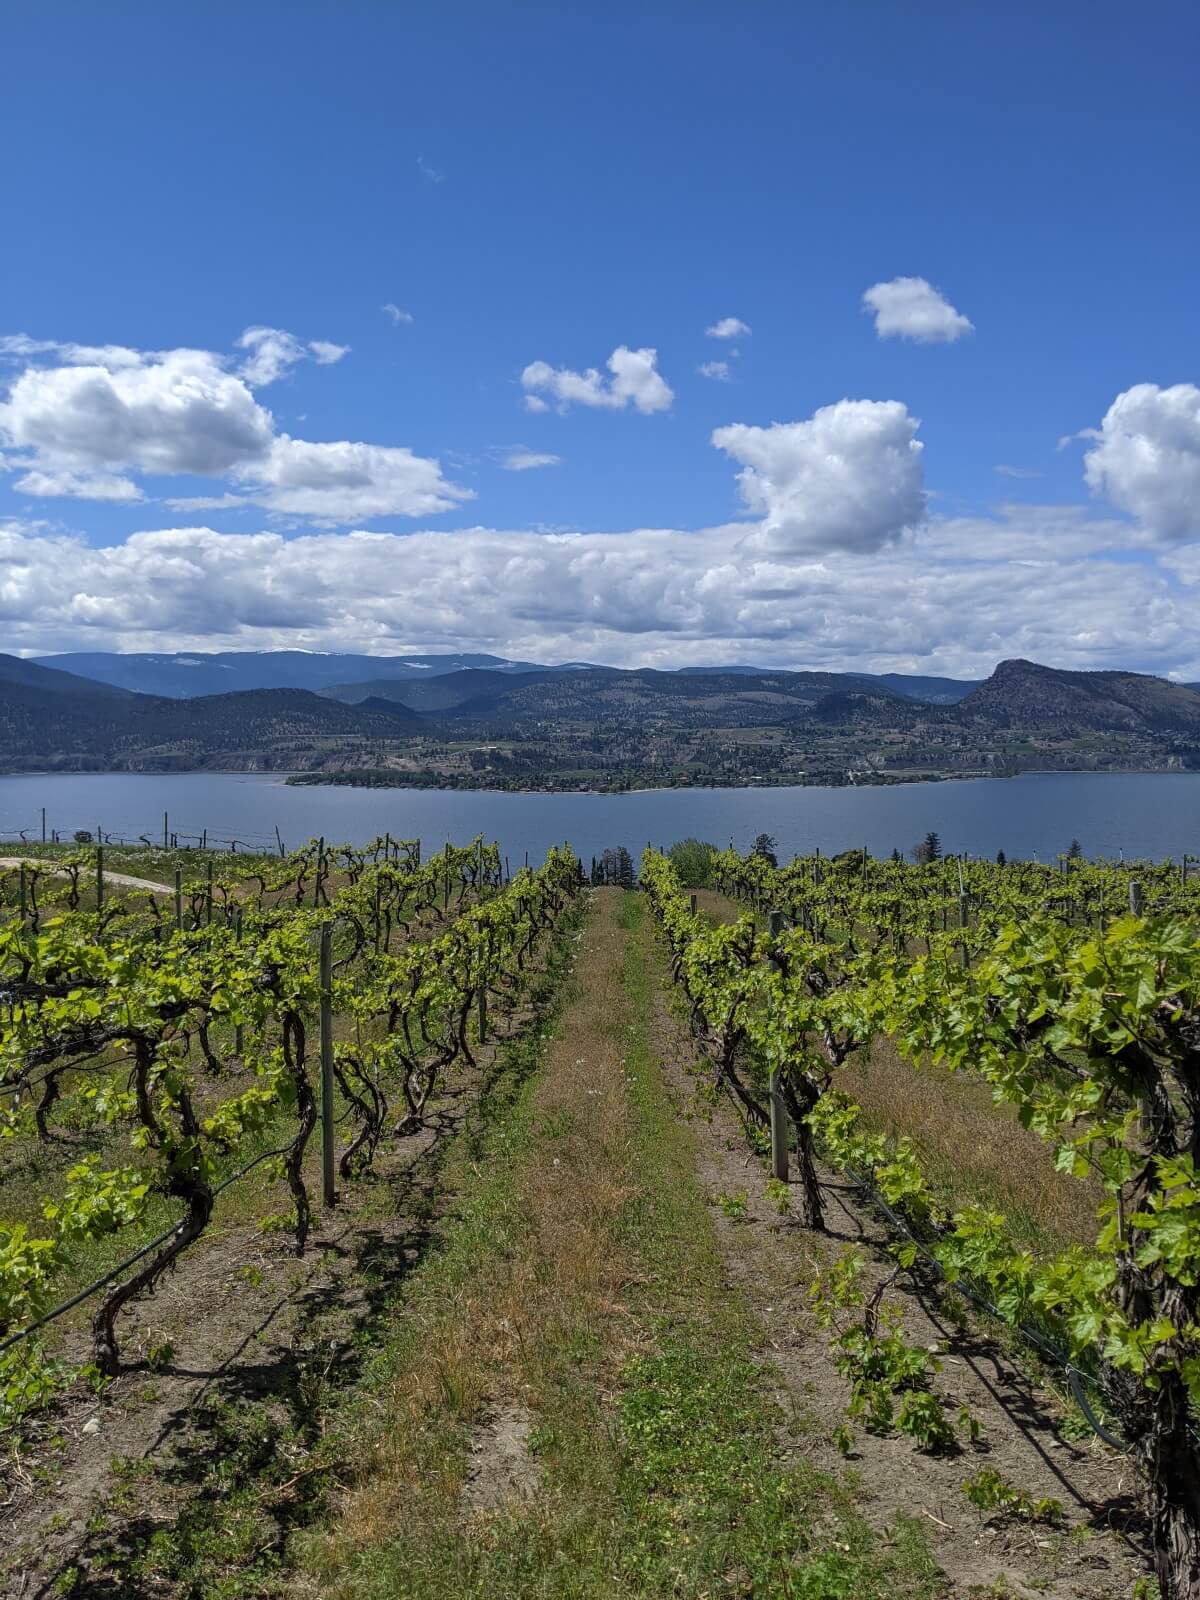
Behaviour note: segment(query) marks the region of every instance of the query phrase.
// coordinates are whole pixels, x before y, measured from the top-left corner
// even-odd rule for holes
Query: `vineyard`
[[[261,1259],[326,1259],[332,1218],[349,1216],[401,1150],[454,1120],[462,1155],[447,1167],[435,1248],[409,1286],[398,1275],[365,1337],[388,1353],[377,1378],[355,1365],[351,1421],[329,1414],[305,1437],[235,1470],[209,1460],[200,1496],[215,1552],[158,1532],[54,1568],[25,1550],[2,1574],[14,1593],[139,1594],[480,1593],[868,1596],[1200,1594],[1200,939],[1200,884],[1179,866],[875,861],[861,852],[776,867],[765,856],[712,853],[700,888],[664,852],[646,850],[639,892],[592,888],[568,847],[516,872],[482,839],[423,859],[418,842],[381,838],[363,850],[314,842],[289,856],[43,849],[0,869],[0,1424],[8,1504],[53,1515],[54,1452],[70,1457],[72,1417],[125,1404],[139,1373],[190,1369],[187,1329],[167,1348],[154,1343],[161,1296],[220,1250],[225,1291]],[[1032,1393],[1063,1439],[1090,1439],[1088,1497],[1123,1485],[1122,1554],[1095,1556],[1087,1579],[1052,1569],[1088,1532],[1014,1445],[990,1436]],[[883,1449],[907,1451],[985,1530],[1029,1541],[1028,1579],[995,1577],[981,1534],[963,1551],[958,1506],[900,1508],[876,1531],[845,1500]],[[778,1460],[781,1420],[761,1378],[772,1351],[754,1307],[793,1292],[787,1338],[804,1349],[806,1384],[838,1407]],[[933,1348],[919,1307],[936,1303],[995,1367],[995,1405],[949,1397],[943,1367],[954,1341]],[[1004,1182],[1036,1169],[1041,1187],[1022,1218],[981,1174],[973,1129],[998,1130]],[[754,1194],[704,1187],[704,1163],[743,1173]],[[936,1100],[949,1130],[942,1153],[920,1118],[922,1100]],[[856,1470],[846,1477],[802,1462],[825,1451]],[[221,1224],[221,1207],[241,1194],[242,1231]]]
[[[759,857],[715,856],[717,885],[754,909],[734,923],[714,928],[695,910],[666,857],[648,851],[641,873],[672,949],[673,970],[720,1085],[766,1133],[776,1183],[788,1180],[792,1138],[803,1222],[816,1230],[825,1222],[818,1158],[870,1190],[894,1226],[898,1268],[931,1268],[1058,1362],[1096,1433],[1134,1457],[1146,1484],[1158,1583],[1169,1600],[1200,1593],[1200,1440],[1193,1415],[1200,1396],[1200,1197],[1195,1168],[1200,1138],[1200,897],[1176,867],[1129,872],[1082,865],[1065,874],[1031,864],[876,864],[859,853],[831,862],[800,860],[780,872]],[[1003,1215],[936,1194],[904,1129],[869,1134],[856,1104],[839,1089],[839,1070],[882,1032],[919,1071],[928,1059],[980,1077],[1052,1150],[1057,1171],[1100,1188],[1093,1241],[1042,1259],[1012,1240]],[[877,1431],[897,1427],[929,1450],[955,1445],[955,1426],[929,1392],[929,1362],[857,1288],[858,1258],[842,1257],[818,1289],[853,1395],[849,1414]]]

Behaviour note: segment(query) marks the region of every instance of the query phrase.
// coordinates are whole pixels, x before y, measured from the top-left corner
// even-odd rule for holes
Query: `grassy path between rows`
[[[914,1600],[946,1594],[945,1581],[911,1522],[875,1534],[855,1513],[852,1493],[789,1449],[804,1421],[784,1416],[772,1394],[768,1371],[755,1359],[764,1331],[744,1298],[727,1284],[712,1219],[696,1177],[694,1132],[672,1105],[656,1056],[656,995],[665,973],[639,896],[599,891],[581,936],[575,972],[548,1027],[542,1064],[500,1118],[479,1125],[464,1149],[458,1212],[440,1252],[422,1267],[332,1449],[353,1462],[324,1529],[292,1542],[290,1592],[346,1600],[453,1597],[795,1597],[799,1600]]]

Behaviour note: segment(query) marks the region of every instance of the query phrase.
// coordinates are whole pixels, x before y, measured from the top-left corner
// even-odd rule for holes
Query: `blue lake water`
[[[1200,774],[1057,774],[886,787],[656,790],[616,796],[516,794],[288,786],[277,776],[230,774],[137,775],[91,774],[0,777],[0,835],[12,839],[21,828],[36,840],[45,807],[48,827],[64,833],[100,827],[115,837],[161,839],[164,810],[181,838],[207,830],[211,842],[236,838],[251,847],[274,848],[276,826],[289,849],[316,835],[360,844],[382,833],[422,839],[427,850],[480,833],[499,840],[514,868],[526,854],[538,860],[549,844],[568,840],[585,861],[609,846],[624,844],[636,855],[648,841],[663,845],[689,835],[745,849],[761,830],[774,835],[784,858],[819,847],[824,854],[864,845],[877,855],[906,850],[932,828],[940,834],[946,851],[992,856],[1001,847],[1012,857],[1053,858],[1077,837],[1090,856],[1200,857]]]

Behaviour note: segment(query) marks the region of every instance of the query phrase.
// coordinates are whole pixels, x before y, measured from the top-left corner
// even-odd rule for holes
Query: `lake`
[[[614,796],[525,794],[304,786],[288,787],[278,775],[216,774],[151,775],[88,774],[0,776],[0,836],[39,838],[43,806],[49,830],[102,829],[115,838],[161,840],[164,810],[173,831],[222,843],[234,838],[251,847],[274,848],[276,826],[289,849],[315,836],[361,844],[380,834],[421,838],[427,850],[482,834],[499,840],[514,869],[525,856],[540,860],[549,844],[569,840],[585,862],[608,846],[625,844],[636,856],[648,840],[661,845],[689,835],[746,849],[761,830],[775,836],[782,857],[819,849],[828,854],[864,844],[875,856],[907,849],[932,828],[948,851],[993,856],[1001,847],[1009,856],[1053,858],[1077,838],[1090,856],[1200,856],[1200,774],[1057,774],[865,788],[762,788],[646,791]]]

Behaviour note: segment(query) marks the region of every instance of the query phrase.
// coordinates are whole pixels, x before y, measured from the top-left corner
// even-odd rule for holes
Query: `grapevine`
[[[1069,864],[1067,871],[1033,863],[876,863],[860,851],[831,862],[811,856],[780,871],[760,857],[716,856],[717,883],[753,908],[733,927],[715,928],[691,910],[669,860],[648,851],[641,873],[720,1079],[759,1122],[767,1117],[767,1071],[773,1068],[794,1122],[799,1166],[811,1225],[822,1222],[814,1150],[835,1167],[866,1178],[950,1280],[976,1285],[1003,1317],[1044,1329],[1095,1382],[1146,1483],[1159,1585],[1166,1600],[1200,1593],[1200,1175],[1200,897],[1172,865]],[[1051,1149],[1062,1175],[1098,1182],[1103,1194],[1092,1244],[1041,1256],[1013,1245],[1004,1216],[977,1206],[948,1207],[935,1193],[903,1128],[886,1135],[864,1132],[858,1109],[838,1087],[838,1068],[879,1033],[889,1036],[917,1071],[926,1059],[981,1077]],[[790,926],[774,937],[760,927],[766,910],[782,911]]]
[[[128,1154],[108,1164],[92,1149],[70,1165],[37,1221],[0,1222],[0,1425],[46,1396],[35,1327],[60,1301],[80,1244],[139,1233],[152,1199],[170,1203],[178,1220],[128,1274],[104,1284],[92,1320],[92,1357],[103,1374],[120,1368],[118,1322],[204,1234],[229,1167],[270,1138],[281,1146],[268,1154],[291,1193],[295,1250],[304,1251],[314,1215],[303,1163],[319,1119],[314,1022],[324,1003],[316,953],[324,932],[333,954],[328,1004],[351,1024],[349,1036],[334,1042],[331,1066],[348,1122],[338,1170],[344,1182],[369,1166],[382,1140],[416,1126],[442,1075],[458,1062],[469,1066],[486,1031],[488,998],[500,1009],[512,1006],[533,950],[553,928],[581,882],[578,863],[568,849],[550,851],[544,866],[503,881],[498,849],[479,840],[422,861],[416,844],[387,840],[360,850],[317,842],[275,863],[235,857],[178,881],[174,917],[152,897],[115,897],[88,911],[81,889],[83,866],[71,857],[65,878],[27,871],[23,913],[0,923],[0,1138],[33,1140],[49,1152],[99,1140]],[[405,1110],[389,1130],[389,1108],[398,1099]],[[67,902],[60,912],[53,904],[55,883]]]

